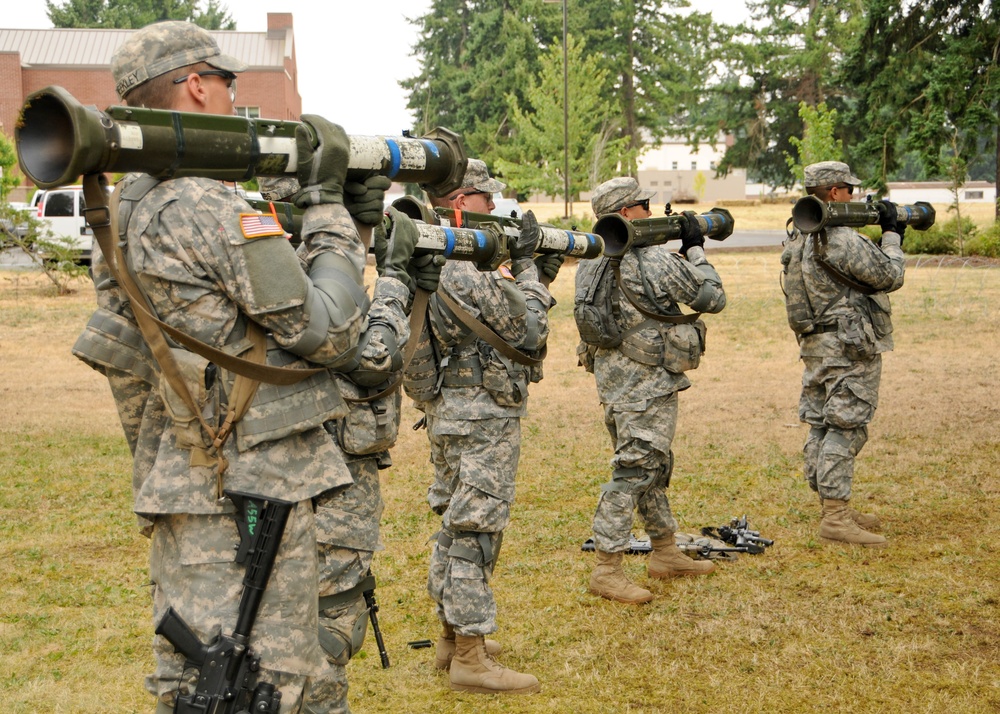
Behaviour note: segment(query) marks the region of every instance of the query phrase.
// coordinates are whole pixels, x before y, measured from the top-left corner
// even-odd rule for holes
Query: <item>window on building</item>
[[[650,185],[653,186],[658,186],[658,181],[650,181]]]
[[[692,161],[691,164],[691,170],[696,170],[697,168],[697,163],[696,161]]]
[[[965,200],[982,200],[984,197],[984,191],[980,190],[966,190],[964,193]]]
[[[236,113],[239,116],[250,119],[255,119],[260,117],[260,107],[235,107]]]
[[[672,170],[677,170],[678,168],[678,163],[677,161],[673,161],[672,164]]]

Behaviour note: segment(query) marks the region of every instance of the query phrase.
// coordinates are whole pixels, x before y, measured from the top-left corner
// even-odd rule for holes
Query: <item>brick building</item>
[[[96,29],[58,29],[34,30],[0,29],[0,130],[12,141],[16,122],[25,97],[32,92],[50,85],[62,86],[84,105],[95,105],[101,108],[120,103],[115,91],[110,66],[112,55],[134,30]],[[222,51],[247,63],[249,69],[240,75],[237,98],[237,111],[245,116],[297,120],[301,114],[302,102],[298,89],[292,13],[267,13],[267,32],[212,31]],[[24,200],[31,187],[20,187],[10,197],[11,201]]]

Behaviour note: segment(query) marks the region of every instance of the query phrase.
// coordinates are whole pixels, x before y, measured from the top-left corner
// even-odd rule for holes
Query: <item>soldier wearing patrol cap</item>
[[[578,349],[582,365],[595,375],[597,391],[605,413],[605,424],[613,440],[612,479],[602,487],[593,522],[597,563],[589,582],[590,593],[624,603],[644,603],[653,600],[652,593],[632,582],[622,569],[623,554],[628,548],[635,511],[639,512],[653,549],[646,571],[652,579],[707,574],[715,568],[709,560],[693,560],[680,551],[675,542],[677,527],[667,495],[673,464],[672,445],[678,414],[678,393],[692,385],[684,372],[697,367],[704,348],[705,327],[703,321],[681,316],[681,303],[701,312],[718,313],[725,307],[726,298],[719,276],[704,255],[704,237],[696,220],[687,220],[679,254],[665,245],[633,247],[621,259],[612,289],[618,290],[620,315],[607,317],[615,321],[624,338],[618,346],[605,349],[582,343]],[[617,213],[629,221],[650,217],[649,203],[654,192],[642,188],[634,178],[618,177],[600,184],[591,195],[595,215]],[[606,257],[580,262],[576,278],[576,294],[586,293],[596,280],[607,279],[613,268]],[[628,289],[648,315],[641,313],[623,293],[621,286]]]
[[[896,210],[887,210],[881,223],[882,233],[879,245],[845,226],[828,227],[819,234],[803,235],[795,230],[786,242],[781,259],[784,267],[783,285],[790,324],[797,337],[804,366],[799,409],[800,419],[811,426],[804,447],[804,474],[809,487],[818,493],[822,515],[819,533],[821,539],[872,547],[885,546],[886,538],[872,531],[880,527],[879,518],[850,508],[855,458],[868,439],[867,427],[877,406],[882,362],[881,354],[892,349],[890,305],[887,293],[901,288],[904,278],[904,258],[901,246],[905,224],[895,224]],[[861,182],[845,162],[824,161],[804,167],[806,192],[825,202],[849,202]]]
[[[240,491],[294,503],[249,643],[261,659],[260,680],[273,684],[281,695],[281,712],[299,711],[310,679],[327,671],[317,632],[317,557],[313,497],[351,482],[351,476],[323,424],[348,413],[330,371],[322,370],[291,387],[262,383],[232,436],[220,448],[205,439],[205,431],[189,420],[172,384],[179,378],[198,400],[207,424],[220,424],[233,390],[234,374],[212,368],[207,359],[180,347],[172,350],[181,375],[169,377],[126,337],[137,332],[127,304],[113,282],[101,281],[117,298],[99,297],[98,316],[132,329],[96,330],[93,318],[74,351],[98,369],[131,377],[130,389],[114,389],[130,445],[135,446],[134,508],[151,526],[150,574],[155,624],[171,606],[203,641],[234,626],[245,568],[233,562],[238,533],[225,491]],[[132,273],[146,303],[161,320],[201,342],[240,355],[249,334],[267,332],[266,362],[292,369],[320,365],[342,370],[352,368],[359,337],[367,323],[369,303],[361,278],[367,251],[358,233],[378,192],[344,199],[349,140],[341,128],[319,117],[306,115],[296,135],[300,186],[293,200],[303,209],[302,242],[297,255],[278,226],[268,231],[254,209],[219,182],[196,177],[161,181],[140,173],[123,178],[117,215],[125,269]],[[247,65],[222,53],[210,33],[184,22],[163,22],[135,31],[116,52],[111,65],[118,90],[125,102],[157,109],[233,114],[236,76]],[[147,678],[147,689],[158,698],[158,712],[172,711],[177,696],[190,694],[196,672],[184,671],[184,658],[159,635],[154,640],[156,671]],[[399,301],[408,301],[414,287],[407,270],[416,235],[401,235],[389,246],[383,276],[394,282]]]
[[[483,693],[528,693],[540,689],[536,677],[503,667],[494,658],[501,645],[484,637],[497,630],[496,605],[490,585],[515,493],[515,480],[520,454],[520,419],[526,414],[528,382],[541,380],[541,362],[548,333],[547,312],[555,302],[546,287],[557,272],[563,256],[533,256],[541,234],[531,211],[525,213],[521,231],[509,244],[511,263],[495,271],[481,272],[467,261],[449,261],[442,271],[438,292],[431,297],[428,313],[431,340],[426,354],[438,356],[429,376],[423,371],[426,386],[416,406],[424,412],[435,475],[427,496],[431,508],[443,521],[433,544],[427,586],[443,628],[436,650],[436,667],[449,670],[450,685],[453,690]],[[488,213],[493,207],[492,194],[505,186],[489,176],[485,162],[471,159],[461,188],[445,197],[432,197],[432,203],[471,212]],[[468,326],[467,321],[478,322],[496,336],[500,344],[481,338]],[[411,367],[420,363],[420,349]]]

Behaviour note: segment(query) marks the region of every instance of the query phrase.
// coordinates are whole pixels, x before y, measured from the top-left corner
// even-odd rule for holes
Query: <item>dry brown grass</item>
[[[776,545],[760,556],[743,556],[706,578],[649,583],[640,556],[628,558],[627,570],[658,597],[648,606],[629,607],[594,598],[585,591],[593,557],[580,551],[611,454],[591,376],[575,366],[571,267],[557,279],[546,379],[533,388],[519,471],[518,497],[495,580],[504,663],[539,676],[541,694],[509,699],[450,693],[445,677],[432,668],[432,650],[408,650],[406,641],[437,636],[436,619],[425,591],[428,539],[438,526],[423,500],[430,477],[425,434],[408,429],[418,414],[407,407],[394,467],[385,473],[384,550],[376,558],[383,627],[393,668],[381,671],[372,638],[349,669],[353,711],[614,712],[974,712],[1000,708],[1000,667],[996,659],[1000,524],[996,518],[1000,453],[997,352],[1000,348],[1000,269],[957,261],[911,260],[905,287],[895,295],[896,350],[885,357],[882,401],[856,471],[856,501],[884,518],[891,547],[878,552],[819,544],[815,536],[819,508],[800,476],[800,447],[806,433],[795,415],[801,369],[777,285],[777,252],[712,254],[730,297],[726,311],[709,319],[709,351],[682,399],[671,497],[682,528],[691,531],[744,514]],[[0,535],[0,694],[13,712],[131,712],[152,709],[140,683],[150,664],[144,542],[129,515],[129,461],[107,388],[100,378],[69,355],[69,348],[92,308],[87,284],[74,296],[59,299],[29,274],[0,271]]]

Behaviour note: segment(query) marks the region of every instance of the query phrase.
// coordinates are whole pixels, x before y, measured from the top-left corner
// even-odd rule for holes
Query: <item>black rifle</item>
[[[728,526],[720,526],[717,530],[709,527],[702,528],[703,535],[721,540],[744,552],[755,554],[763,553],[766,547],[773,545],[774,541],[761,537],[760,532],[750,529],[745,514],[739,519],[733,518]]]
[[[209,644],[203,644],[174,608],[170,607],[154,631],[163,636],[186,658],[185,667],[199,669],[198,682],[194,693],[178,696],[175,708],[176,714],[240,714],[247,713],[278,714],[281,695],[270,683],[256,681],[260,666],[259,657],[247,645],[270,576],[293,503],[240,492],[225,491],[236,507],[236,521],[240,536],[236,563],[247,563],[236,624],[231,635],[220,634]]]
[[[390,663],[389,659],[380,628],[377,615],[379,608],[375,595],[375,588],[374,577],[369,569],[368,575],[372,578],[372,588],[365,590],[362,593],[369,611],[369,617],[379,653],[382,668],[386,669],[390,667]]]

